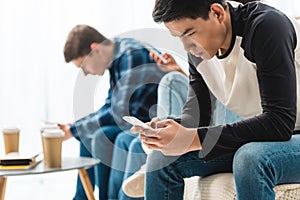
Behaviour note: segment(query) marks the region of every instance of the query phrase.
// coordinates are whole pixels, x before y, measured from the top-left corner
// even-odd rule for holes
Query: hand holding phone
[[[152,52],[161,60],[162,60],[163,63],[166,64],[169,62],[162,56],[161,52],[156,51],[158,50],[152,49],[151,52]]]
[[[149,45],[145,43],[144,46],[149,52],[153,52],[161,61],[162,59],[163,64],[167,64],[168,63],[167,59],[165,59],[162,55],[162,53],[150,45]]]
[[[153,128],[140,120],[135,117],[131,116],[124,116],[123,119],[131,124],[135,126],[139,126],[145,129],[153,129]]]

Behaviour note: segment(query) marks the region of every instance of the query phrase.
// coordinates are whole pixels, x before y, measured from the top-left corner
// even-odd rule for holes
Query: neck
[[[218,52],[220,56],[221,55],[225,54],[225,52],[230,48],[232,37],[232,27],[230,13],[230,11],[228,5],[226,11],[225,9],[226,15],[225,24],[227,32],[226,30],[226,36],[223,44],[220,48]]]
[[[114,57],[114,53],[115,43],[112,41],[109,45],[105,47],[106,56],[107,60],[107,65],[106,65],[108,69],[110,67],[112,62],[113,62]]]

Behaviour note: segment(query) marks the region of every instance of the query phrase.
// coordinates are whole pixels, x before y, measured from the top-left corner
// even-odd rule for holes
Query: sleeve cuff
[[[71,124],[70,131],[74,137],[78,140],[80,140],[79,137],[76,126],[76,124],[72,125]]]
[[[171,119],[180,124],[181,124],[181,118],[180,118],[166,117],[168,118],[166,119]]]
[[[198,128],[197,130],[200,141],[201,147],[202,145],[202,144],[207,133],[207,128],[206,128],[200,127],[202,128]]]
[[[223,126],[219,125],[221,126],[209,127],[202,127],[197,130],[200,141],[202,148],[199,153],[199,157],[206,161],[214,158],[221,155],[220,151],[216,146],[218,142],[222,132]]]

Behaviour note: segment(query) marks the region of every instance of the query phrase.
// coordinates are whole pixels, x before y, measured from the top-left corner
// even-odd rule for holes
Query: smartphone
[[[123,119],[131,124],[135,126],[139,126],[145,129],[153,129],[153,128],[140,120],[135,117],[131,116],[124,116]]]
[[[152,47],[150,47],[150,46],[145,44],[145,48],[150,52],[152,52],[161,59],[164,64],[167,64],[168,62],[162,55],[162,53],[156,49]]]
[[[150,50],[157,56],[161,59],[164,64],[167,64],[169,62],[162,56],[161,52],[158,51],[154,49]]]

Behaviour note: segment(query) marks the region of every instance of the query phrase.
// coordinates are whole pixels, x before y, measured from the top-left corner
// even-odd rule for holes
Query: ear
[[[100,44],[96,42],[94,42],[90,44],[90,49],[93,50],[97,48]]]
[[[210,8],[210,12],[213,14],[213,17],[216,17],[220,23],[224,22],[226,17],[226,13],[224,9],[221,5],[217,3],[213,3]]]

